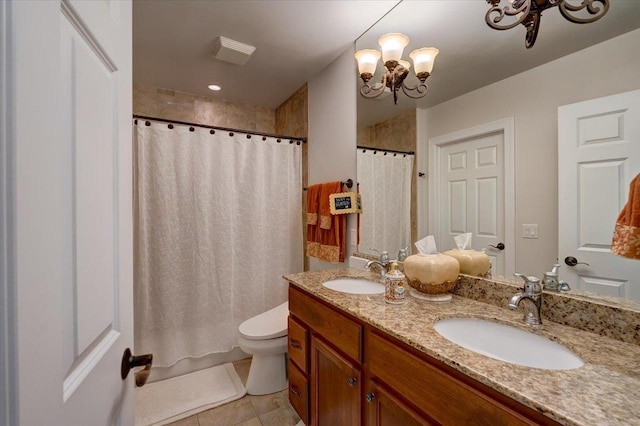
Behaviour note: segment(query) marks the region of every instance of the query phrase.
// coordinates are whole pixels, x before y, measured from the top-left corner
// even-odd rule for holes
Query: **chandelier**
[[[440,51],[433,47],[417,49],[411,52],[409,56],[413,62],[415,73],[420,83],[410,86],[404,82],[409,73],[411,64],[407,61],[401,59],[404,49],[409,43],[409,37],[399,33],[390,33],[382,36],[378,41],[383,53],[376,50],[368,49],[357,51],[354,56],[358,62],[359,74],[364,83],[360,90],[361,95],[366,98],[375,98],[386,92],[393,92],[394,103],[397,104],[398,91],[401,89],[408,96],[415,99],[425,97],[429,87],[424,83],[432,71],[435,58]],[[385,70],[380,82],[373,84],[369,83],[376,71],[377,63],[381,57],[384,64]]]
[[[579,0],[581,4],[573,4],[568,0],[507,0],[504,7],[499,6],[502,0],[486,0],[491,6],[485,17],[486,23],[491,27],[497,30],[507,30],[522,24],[526,29],[525,46],[531,48],[536,40],[542,13],[545,9],[557,6],[562,16],[571,22],[581,24],[594,22],[606,14],[609,8],[609,0]],[[516,22],[502,23],[504,16],[515,17]],[[580,17],[580,12],[586,9],[587,15],[584,11]]]

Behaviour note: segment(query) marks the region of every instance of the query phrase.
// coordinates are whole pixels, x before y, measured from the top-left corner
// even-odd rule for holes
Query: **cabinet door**
[[[361,373],[358,366],[344,357],[314,335],[311,340],[311,372],[310,376],[311,388],[311,408],[312,412],[311,423],[316,426],[352,426],[360,424]]]
[[[376,426],[409,426],[436,425],[440,424],[432,420],[419,413],[391,392],[390,393],[385,386],[370,380],[365,396],[367,419],[367,425]]]

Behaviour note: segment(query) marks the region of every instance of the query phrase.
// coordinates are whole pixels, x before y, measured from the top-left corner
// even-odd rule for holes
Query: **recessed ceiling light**
[[[208,86],[209,89],[213,91],[217,91],[221,90],[221,87],[218,85],[212,84]]]

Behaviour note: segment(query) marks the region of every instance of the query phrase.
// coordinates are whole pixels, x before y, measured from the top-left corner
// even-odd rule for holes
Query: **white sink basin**
[[[336,291],[353,294],[380,294],[384,293],[385,289],[384,285],[363,279],[343,278],[340,278],[328,281],[321,284],[325,287]]]
[[[450,341],[475,352],[498,360],[529,367],[551,370],[566,370],[578,368],[584,365],[583,361],[576,355],[565,347],[544,337],[514,327],[486,320],[471,318],[451,318],[438,321],[434,326],[437,332]]]

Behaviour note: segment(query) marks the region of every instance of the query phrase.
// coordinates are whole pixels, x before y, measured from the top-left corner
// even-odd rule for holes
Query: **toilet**
[[[251,395],[263,395],[285,390],[288,386],[286,372],[287,332],[288,301],[278,306],[245,321],[239,327],[239,337],[238,342],[241,349],[245,352],[253,356],[246,385],[247,393]]]

